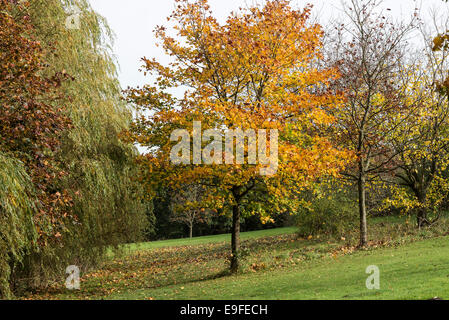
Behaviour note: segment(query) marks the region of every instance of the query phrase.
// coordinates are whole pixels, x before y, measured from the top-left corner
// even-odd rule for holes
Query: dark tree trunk
[[[428,225],[429,225],[428,216],[427,210],[425,206],[426,196],[422,193],[418,195],[418,199],[420,204],[420,208],[418,209],[417,216],[417,224],[419,229]]]
[[[358,192],[359,204],[360,226],[360,244],[359,242],[360,247],[363,247],[367,245],[367,224],[366,201],[366,189],[365,191],[366,178],[363,172],[364,171],[362,171],[359,176],[358,183]]]
[[[239,266],[239,261],[240,239],[240,210],[239,203],[236,203],[233,207],[232,231],[231,247],[232,251],[231,264],[230,269],[231,273],[235,273],[238,272]]]
[[[426,202],[426,192],[422,190],[425,188],[415,188],[417,189],[415,192],[416,196],[418,199],[420,206],[417,211],[417,225],[419,229],[426,226],[430,225],[428,218],[428,214],[426,206],[425,208]]]
[[[428,211],[424,208],[419,208],[418,212],[417,213],[417,224],[419,229],[420,229],[425,226],[428,225],[427,212]]]

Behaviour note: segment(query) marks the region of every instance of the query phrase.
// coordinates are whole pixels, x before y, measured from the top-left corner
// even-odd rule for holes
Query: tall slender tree
[[[375,0],[364,1],[352,0],[345,7],[347,22],[338,25],[333,44],[329,43],[329,58],[340,71],[341,77],[334,83],[338,89],[347,93],[347,100],[343,108],[337,109],[334,115],[339,123],[336,127],[337,136],[341,143],[357,154],[357,160],[344,174],[357,184],[360,222],[360,246],[367,246],[367,223],[366,192],[367,184],[383,172],[391,170],[391,162],[397,155],[388,146],[387,142],[411,114],[416,106],[412,104],[404,104],[407,87],[395,80],[403,67],[406,40],[406,36],[414,26],[414,17],[410,23],[397,24],[389,20],[387,13],[379,9],[379,2]]]

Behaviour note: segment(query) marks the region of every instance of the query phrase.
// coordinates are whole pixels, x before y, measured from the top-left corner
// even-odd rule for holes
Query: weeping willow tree
[[[55,245],[47,244],[25,255],[20,259],[22,267],[17,269],[13,277],[19,283],[25,282],[22,287],[36,287],[48,284],[50,279],[58,279],[62,281],[66,266],[74,264],[85,270],[98,263],[109,248],[117,248],[121,244],[140,240],[144,230],[148,228],[148,207],[143,200],[140,186],[132,179],[136,174],[134,161],[137,151],[133,145],[123,143],[119,138],[119,134],[127,128],[133,116],[121,97],[121,89],[117,76],[117,67],[112,52],[113,35],[104,18],[95,13],[86,0],[32,0],[20,14],[29,16],[34,29],[34,34],[48,54],[45,58],[48,67],[46,71],[49,75],[59,71],[74,78],[61,84],[65,99],[59,102],[72,123],[72,127],[63,136],[60,151],[57,155],[63,173],[58,182],[58,186],[69,191],[72,202],[69,222],[64,224],[64,231],[57,234],[58,240]],[[67,28],[68,18],[73,12],[78,15],[80,23],[79,28]],[[21,207],[27,208],[25,201]]]
[[[20,14],[21,6],[9,0],[0,0],[0,85],[0,250],[0,297],[11,297],[11,288],[18,270],[22,270],[25,265],[25,257],[39,250],[39,245],[46,246],[63,228],[63,217],[68,215],[66,210],[70,203],[67,193],[58,184],[58,177],[61,173],[55,154],[60,150],[62,134],[70,127],[70,121],[58,105],[60,84],[66,78],[60,71],[49,76],[44,75],[47,65],[44,60],[44,53],[39,41],[33,36],[33,27],[29,22],[28,17]]]
[[[33,222],[33,213],[35,209],[34,189],[31,180],[21,162],[0,152],[0,258],[0,295],[7,298],[11,297],[10,281],[11,274],[14,270],[23,261],[23,257],[36,245],[36,239],[37,235]]]

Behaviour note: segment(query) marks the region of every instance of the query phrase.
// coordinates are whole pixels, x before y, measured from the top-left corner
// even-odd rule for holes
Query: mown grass
[[[387,299],[394,298],[423,299],[438,296],[449,298],[446,287],[449,291],[449,239],[443,236],[449,229],[449,219],[445,218],[436,226],[427,230],[417,230],[412,222],[406,223],[408,218],[377,218],[370,221],[370,247],[366,250],[356,250],[357,230],[352,230],[338,237],[298,238],[293,227],[242,234],[243,262],[240,274],[233,276],[228,275],[229,235],[224,235],[183,240],[171,240],[130,246],[126,255],[117,256],[97,270],[83,275],[80,291],[69,291],[63,287],[63,281],[43,292],[36,292],[22,298],[31,299],[361,299],[372,298]],[[381,291],[368,291],[365,287],[365,268],[373,263],[381,268]]]
[[[430,239],[406,245],[402,247],[384,248],[373,251],[359,251],[355,254],[334,258],[329,257],[325,259],[308,261],[292,268],[252,274],[243,274],[237,276],[186,284],[181,284],[153,289],[143,289],[111,295],[109,299],[209,299],[271,299],[276,300],[325,299],[430,299],[437,297],[449,300],[449,238],[444,238]],[[380,270],[380,290],[368,290],[364,284],[368,276],[365,271],[368,265],[377,265]]]
[[[133,251],[146,250],[151,249],[168,247],[185,246],[190,246],[215,243],[226,242],[230,241],[231,237],[231,234],[220,234],[222,235],[217,235],[189,238],[178,239],[174,239],[159,241],[141,243],[128,245],[126,249]],[[287,227],[285,228],[280,228],[264,230],[257,231],[245,232],[241,234],[241,240],[248,240],[257,238],[274,236],[288,234],[294,234],[298,230],[294,227]]]

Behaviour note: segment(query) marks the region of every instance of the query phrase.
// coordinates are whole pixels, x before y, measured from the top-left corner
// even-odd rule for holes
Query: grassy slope
[[[241,275],[200,282],[165,287],[157,289],[142,290],[110,296],[114,299],[138,299],[144,297],[152,297],[156,299],[309,299],[429,299],[436,296],[449,300],[449,241],[448,237],[442,237],[409,244],[398,248],[385,248],[372,251],[358,252],[354,254],[340,257],[308,262],[292,269]],[[381,276],[381,290],[367,290],[365,286],[366,275],[365,270],[367,266],[374,264],[380,268]]]
[[[357,241],[357,231],[347,233],[343,239],[297,239],[294,228],[285,228],[247,233],[242,234],[243,241],[242,245],[247,254],[243,262],[241,274],[234,276],[227,275],[229,251],[229,235],[223,235],[190,239],[173,240],[139,244],[130,246],[128,254],[116,257],[97,270],[82,276],[81,291],[69,292],[60,283],[44,292],[36,293],[22,298],[39,299],[250,299],[427,299],[438,296],[449,300],[449,237],[439,237],[449,229],[449,219],[445,219],[438,227],[430,230],[420,231],[403,219],[381,219],[370,220],[370,237],[377,240],[369,251],[355,251],[353,246]],[[367,265],[377,265],[381,272],[381,291],[366,290],[365,281],[368,276],[365,272]]]

